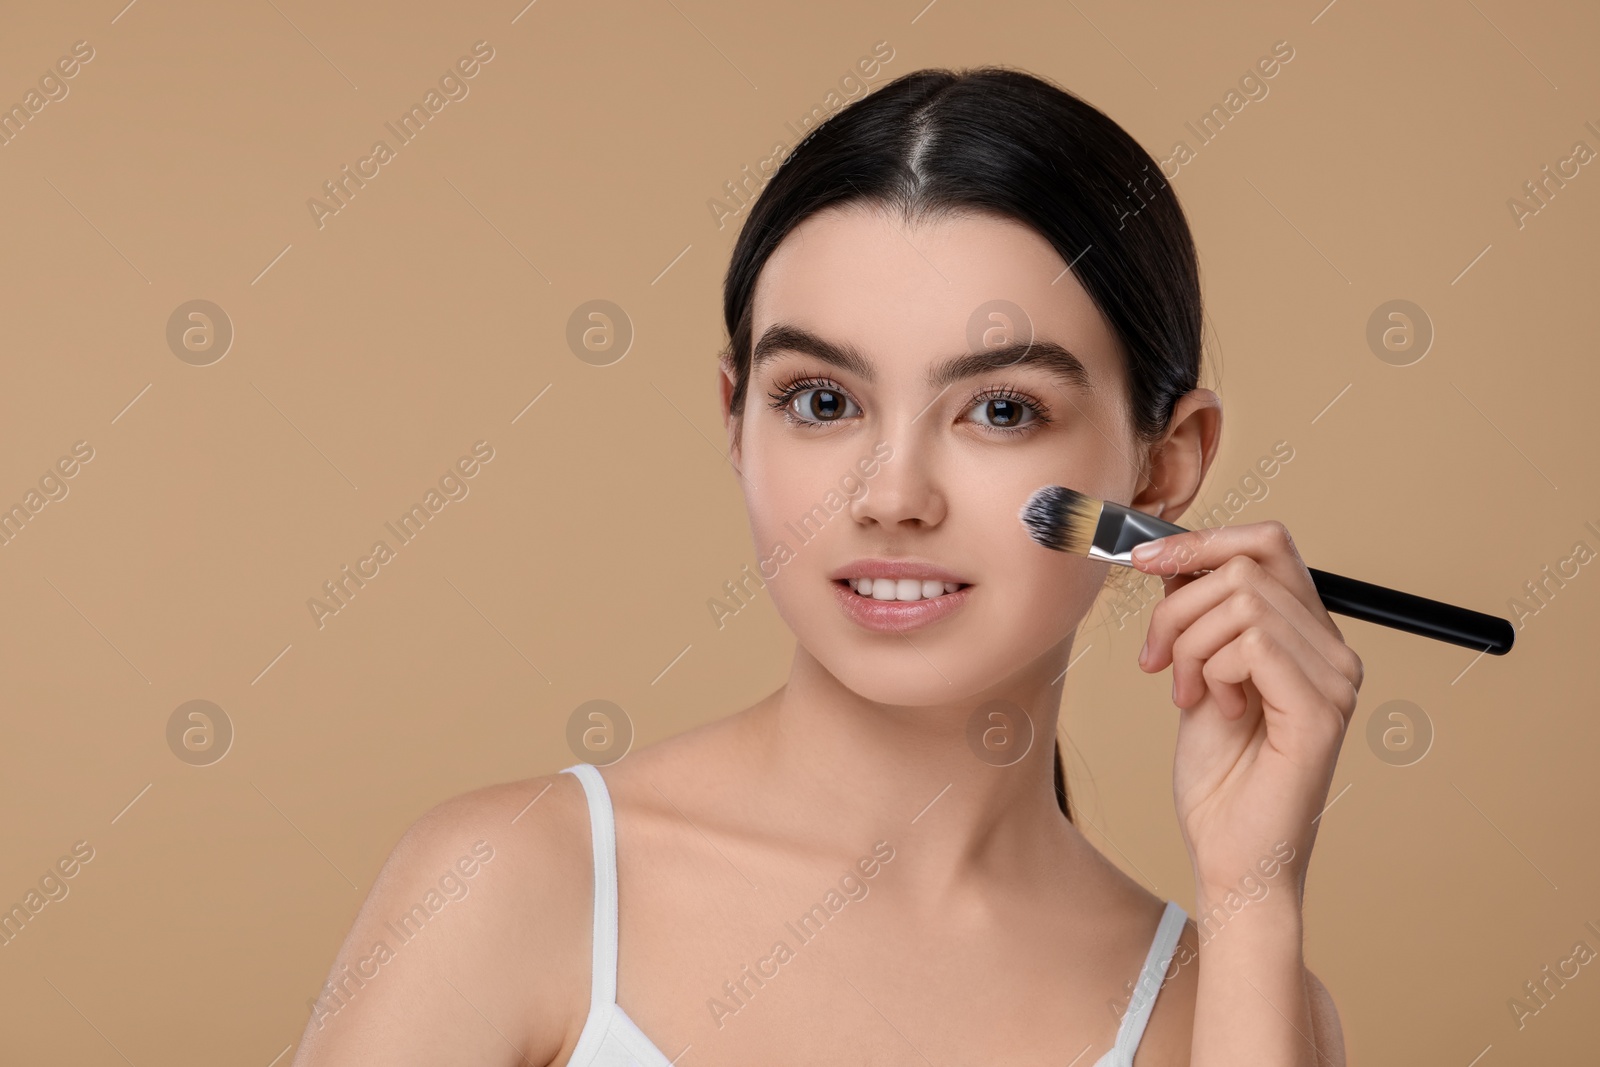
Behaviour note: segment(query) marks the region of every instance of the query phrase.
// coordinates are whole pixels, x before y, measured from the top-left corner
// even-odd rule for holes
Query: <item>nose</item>
[[[895,447],[890,458],[881,462],[876,476],[865,480],[867,490],[851,503],[850,514],[855,521],[864,525],[878,524],[888,532],[936,526],[944,520],[947,510],[946,496],[927,443],[916,444],[907,435],[892,443]]]

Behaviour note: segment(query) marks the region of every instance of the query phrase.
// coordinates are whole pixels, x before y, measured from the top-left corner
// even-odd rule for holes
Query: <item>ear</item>
[[[741,462],[740,447],[742,416],[731,412],[731,403],[735,385],[734,371],[731,360],[726,354],[719,359],[718,368],[718,384],[721,412],[728,441],[728,454],[737,471]]]
[[[1167,521],[1176,521],[1191,505],[1214,458],[1220,439],[1222,410],[1220,398],[1209,389],[1198,388],[1181,397],[1174,409],[1167,435],[1150,449],[1148,473],[1131,502],[1132,507]]]

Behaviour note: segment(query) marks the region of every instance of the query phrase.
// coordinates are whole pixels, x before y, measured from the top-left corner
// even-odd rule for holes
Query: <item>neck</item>
[[[798,645],[787,684],[756,708],[760,779],[776,795],[795,798],[804,822],[801,831],[822,832],[841,852],[861,853],[883,839],[896,849],[897,881],[936,901],[955,891],[1037,869],[1040,842],[1074,830],[1061,814],[1054,788],[1054,757],[1063,675],[1073,643],[1071,636],[1021,672],[966,700],[922,706],[896,706],[869,701],[845,686],[803,647]]]

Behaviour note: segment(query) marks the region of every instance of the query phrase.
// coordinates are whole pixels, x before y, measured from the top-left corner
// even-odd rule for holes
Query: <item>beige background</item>
[[[1588,165],[1520,229],[1506,202],[1581,140],[1600,150],[1596,11],[1554,2],[1190,4],[707,3],[230,4],[12,5],[0,36],[0,103],[19,102],[55,60],[86,39],[95,56],[0,154],[6,256],[0,258],[0,506],[18,503],[78,440],[95,455],[0,553],[5,730],[0,750],[0,903],[18,902],[77,840],[95,854],[0,956],[5,1063],[286,1064],[331,956],[397,835],[448,795],[572,764],[565,724],[584,700],[615,700],[646,744],[738,709],[781,683],[791,639],[765,600],[715,630],[705,603],[754,556],[734,479],[721,459],[713,379],[723,273],[736,229],[716,227],[707,202],[771,151],[882,40],[894,53],[872,85],[920,67],[1004,62],[1053,79],[1104,109],[1160,157],[1280,39],[1295,56],[1174,179],[1201,248],[1212,372],[1229,416],[1205,502],[1214,505],[1280,439],[1296,454],[1236,521],[1282,518],[1312,564],[1497,613],[1600,523],[1593,438],[1595,249],[1600,169]],[[1547,602],[1500,659],[1347,621],[1368,673],[1317,846],[1308,901],[1307,958],[1336,994],[1354,1063],[1588,1063],[1600,1037],[1600,963],[1590,964],[1519,1031],[1506,1002],[1600,924],[1594,660],[1600,566],[1586,565]],[[1169,795],[1175,720],[1166,677],[1135,668],[1145,614],[1122,628],[1104,608],[1086,626],[1064,713],[1072,788],[1085,830],[1121,866],[1187,907],[1193,896]],[[319,631],[305,605],[480,439],[495,449],[469,488]],[[480,39],[495,50],[469,87],[319,230],[306,205]],[[637,332],[625,359],[603,368],[578,360],[565,341],[568,315],[593,298],[617,302]],[[193,698],[219,704],[237,732],[223,760],[192,767],[168,749],[167,720]],[[197,368],[168,348],[167,319],[190,299],[215,301],[237,333],[224,359]],[[1394,367],[1368,348],[1368,317],[1393,298],[1418,303],[1437,335],[1421,361]],[[1395,767],[1367,744],[1368,718],[1397,698],[1418,704],[1436,732],[1422,761]]]

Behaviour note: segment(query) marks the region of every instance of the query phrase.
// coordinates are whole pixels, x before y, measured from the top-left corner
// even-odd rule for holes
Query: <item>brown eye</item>
[[[827,390],[812,390],[808,413],[823,421],[836,419],[844,409],[844,401],[840,394]]]
[[[1029,424],[1037,418],[1033,405],[1012,397],[994,396],[983,399],[976,403],[970,413],[980,424],[999,429],[1009,429],[1018,428]]]
[[[1021,406],[1015,402],[1003,399],[995,399],[987,402],[986,414],[992,421],[993,425],[1008,427],[1019,424],[1024,419],[1024,412]]]
[[[804,390],[793,398],[791,409],[802,421],[817,423],[837,421],[850,414],[859,413],[849,398],[837,390],[825,388],[811,388]]]

